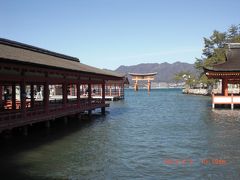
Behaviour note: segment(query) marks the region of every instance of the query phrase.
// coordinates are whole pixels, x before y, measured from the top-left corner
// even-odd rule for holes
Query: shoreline
[[[184,89],[183,87],[182,92],[184,94],[189,94],[198,95],[209,96],[211,94],[208,89]]]

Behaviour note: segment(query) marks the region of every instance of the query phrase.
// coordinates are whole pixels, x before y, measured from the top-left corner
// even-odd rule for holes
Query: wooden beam
[[[12,109],[15,110],[16,108],[16,86],[15,82],[12,86]]]
[[[63,106],[66,107],[67,103],[67,84],[65,81],[62,85],[62,94],[63,98],[62,96],[63,102]]]
[[[4,107],[3,102],[2,95],[3,93],[2,92],[3,88],[2,87],[4,86],[0,85],[0,109],[2,109]]]
[[[98,74],[93,73],[89,72],[74,71],[72,70],[55,68],[53,67],[38,67],[40,66],[36,64],[36,65],[33,64],[25,65],[22,63],[6,63],[10,60],[6,60],[6,62],[2,62],[0,64],[0,68],[4,68],[13,69],[19,71],[35,72],[42,73],[56,74],[61,75],[66,77],[68,76],[72,76],[79,77],[79,76],[83,77],[92,78],[96,78],[101,79],[98,81],[96,82],[101,83],[100,81],[101,80],[120,80],[123,78],[121,77],[116,77],[108,75]]]
[[[105,82],[102,83],[102,89],[101,87],[102,91],[102,103],[106,104],[105,103]],[[105,112],[105,107],[102,107],[101,110],[101,112],[104,116]]]
[[[80,107],[80,82],[78,81],[76,85],[77,87],[76,86],[77,94],[77,105],[79,109]]]
[[[112,86],[110,84],[110,96],[112,96]]]
[[[222,93],[224,96],[228,96],[228,79],[224,78],[223,80],[222,78]]]
[[[102,83],[101,91],[102,93],[101,92],[102,96],[102,102],[105,103],[105,82]]]
[[[34,103],[35,101],[34,96],[35,94],[34,89],[34,85],[35,84],[31,83],[30,88],[31,102],[31,108],[34,108]]]
[[[92,90],[91,83],[89,83],[88,86],[88,102],[91,103],[92,94]]]
[[[148,90],[150,93],[151,89],[151,82],[152,81],[148,80]]]
[[[20,83],[20,95],[21,105],[21,109],[23,117],[26,117],[26,84],[24,80],[24,78]]]
[[[48,113],[49,109],[49,84],[50,83],[46,82],[44,84],[44,104],[45,112]]]
[[[138,84],[137,80],[134,84],[134,90],[137,91],[138,91]]]

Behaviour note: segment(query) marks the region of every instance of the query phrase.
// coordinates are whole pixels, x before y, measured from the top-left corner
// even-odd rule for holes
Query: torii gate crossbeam
[[[134,86],[134,90],[137,91],[138,91],[138,81],[146,81],[148,82],[147,87],[148,87],[148,91],[152,90],[151,89],[151,81],[155,79],[154,78],[157,73],[158,72],[153,72],[155,73],[130,73],[128,74],[132,76],[132,80],[135,81]]]

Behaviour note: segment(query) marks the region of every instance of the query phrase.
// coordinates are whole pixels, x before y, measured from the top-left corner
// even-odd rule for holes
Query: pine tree
[[[204,38],[204,47],[202,51],[202,57],[200,58],[196,58],[195,64],[195,68],[198,70],[199,74],[199,83],[203,83],[209,85],[210,85],[215,82],[212,80],[207,79],[207,78],[203,72],[203,67],[211,67],[215,64],[221,63],[225,61],[225,55],[227,48],[227,43],[236,43],[236,42],[240,43],[240,25],[236,26],[237,25],[231,25],[227,32],[220,32],[216,30],[213,31],[212,35],[208,38]]]

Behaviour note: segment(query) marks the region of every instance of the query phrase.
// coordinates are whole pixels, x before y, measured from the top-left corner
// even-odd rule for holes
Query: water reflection
[[[212,112],[213,116],[211,117],[215,119],[213,120],[218,120],[224,118],[225,118],[225,120],[239,121],[240,117],[240,110],[236,110],[222,109],[221,110],[217,109],[213,109],[212,111],[213,113]]]

